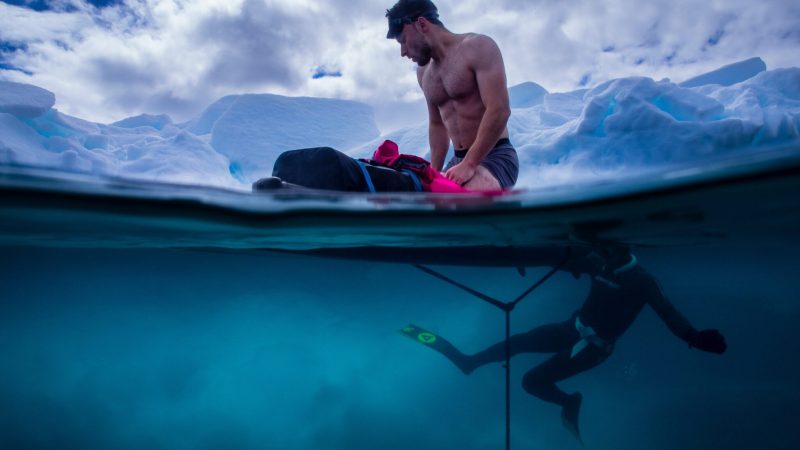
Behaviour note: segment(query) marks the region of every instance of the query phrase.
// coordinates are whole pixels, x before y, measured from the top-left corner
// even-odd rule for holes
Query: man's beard
[[[417,62],[418,66],[423,67],[429,63],[432,58],[432,47],[426,44],[423,44],[419,49],[419,57],[417,58]]]

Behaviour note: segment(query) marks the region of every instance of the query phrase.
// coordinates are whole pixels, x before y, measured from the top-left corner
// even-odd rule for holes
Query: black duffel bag
[[[418,178],[412,174],[354,159],[341,152],[329,147],[319,147],[286,151],[279,156],[274,165],[272,175],[287,183],[313,189],[355,192],[411,192],[423,190]],[[261,190],[258,186],[259,181],[254,184],[254,190]]]

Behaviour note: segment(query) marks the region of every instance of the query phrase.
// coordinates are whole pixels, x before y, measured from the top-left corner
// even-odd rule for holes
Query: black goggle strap
[[[427,14],[407,16],[400,18],[390,19],[389,24],[394,28],[399,28],[406,24],[410,24],[417,20],[418,18],[423,17],[429,20],[433,20],[438,19],[439,16],[438,13],[432,12]]]

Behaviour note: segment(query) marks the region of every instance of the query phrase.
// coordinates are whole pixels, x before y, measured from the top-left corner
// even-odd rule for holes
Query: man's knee
[[[543,391],[553,384],[553,381],[546,377],[543,372],[535,368],[525,374],[522,381],[522,385],[526,392],[535,396],[540,397]]]
[[[474,176],[464,185],[465,188],[475,190],[499,190],[501,187],[499,182],[486,167],[479,165],[476,169]]]

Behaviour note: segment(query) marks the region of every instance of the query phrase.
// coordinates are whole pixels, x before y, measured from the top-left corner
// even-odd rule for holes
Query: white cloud
[[[397,105],[397,110],[421,111],[415,106],[421,98],[411,63],[400,58],[396,42],[385,39],[384,11],[393,1],[345,0],[131,0],[99,10],[78,2],[72,12],[37,12],[0,3],[0,41],[23,45],[22,50],[5,52],[5,63],[27,71],[0,70],[0,78],[39,85],[56,93],[59,110],[97,121],[113,121],[136,113],[169,113],[179,120],[187,118],[224,94],[247,92],[268,92],[292,95],[325,96],[361,100],[374,105]],[[492,36],[503,50],[510,84],[534,80],[552,91],[577,89],[582,79],[594,84],[615,77],[639,75],[680,80],[731,62],[760,55],[771,68],[799,65],[796,56],[800,41],[800,6],[786,0],[747,1],[743,0],[686,0],[656,1],[618,0],[599,2],[564,0],[514,1],[442,0],[437,2],[443,22],[454,32],[479,32]],[[311,78],[318,66],[337,67],[343,77]],[[386,117],[388,123],[424,121],[424,117]]]
[[[536,81],[552,90],[574,89],[584,74],[591,73],[594,83],[621,76],[638,75],[684,79],[713,68],[753,56],[762,56],[772,68],[797,65],[797,57],[788,57],[800,44],[799,36],[784,36],[800,26],[800,9],[786,1],[770,0],[764,2],[728,1],[705,2],[694,0],[651,1],[623,0],[596,2],[581,1],[541,2],[519,4],[510,1],[500,4],[504,12],[513,11],[513,18],[503,22],[484,19],[469,6],[479,4],[473,0],[455,14],[458,24],[493,36],[505,53],[511,84],[529,80]],[[715,46],[707,42],[712,38],[719,39]]]
[[[65,14],[47,11],[39,12],[6,4],[0,2],[0,22],[1,26],[0,37],[6,41],[36,41],[68,39],[75,30],[92,26],[92,22],[90,18],[82,14]]]

